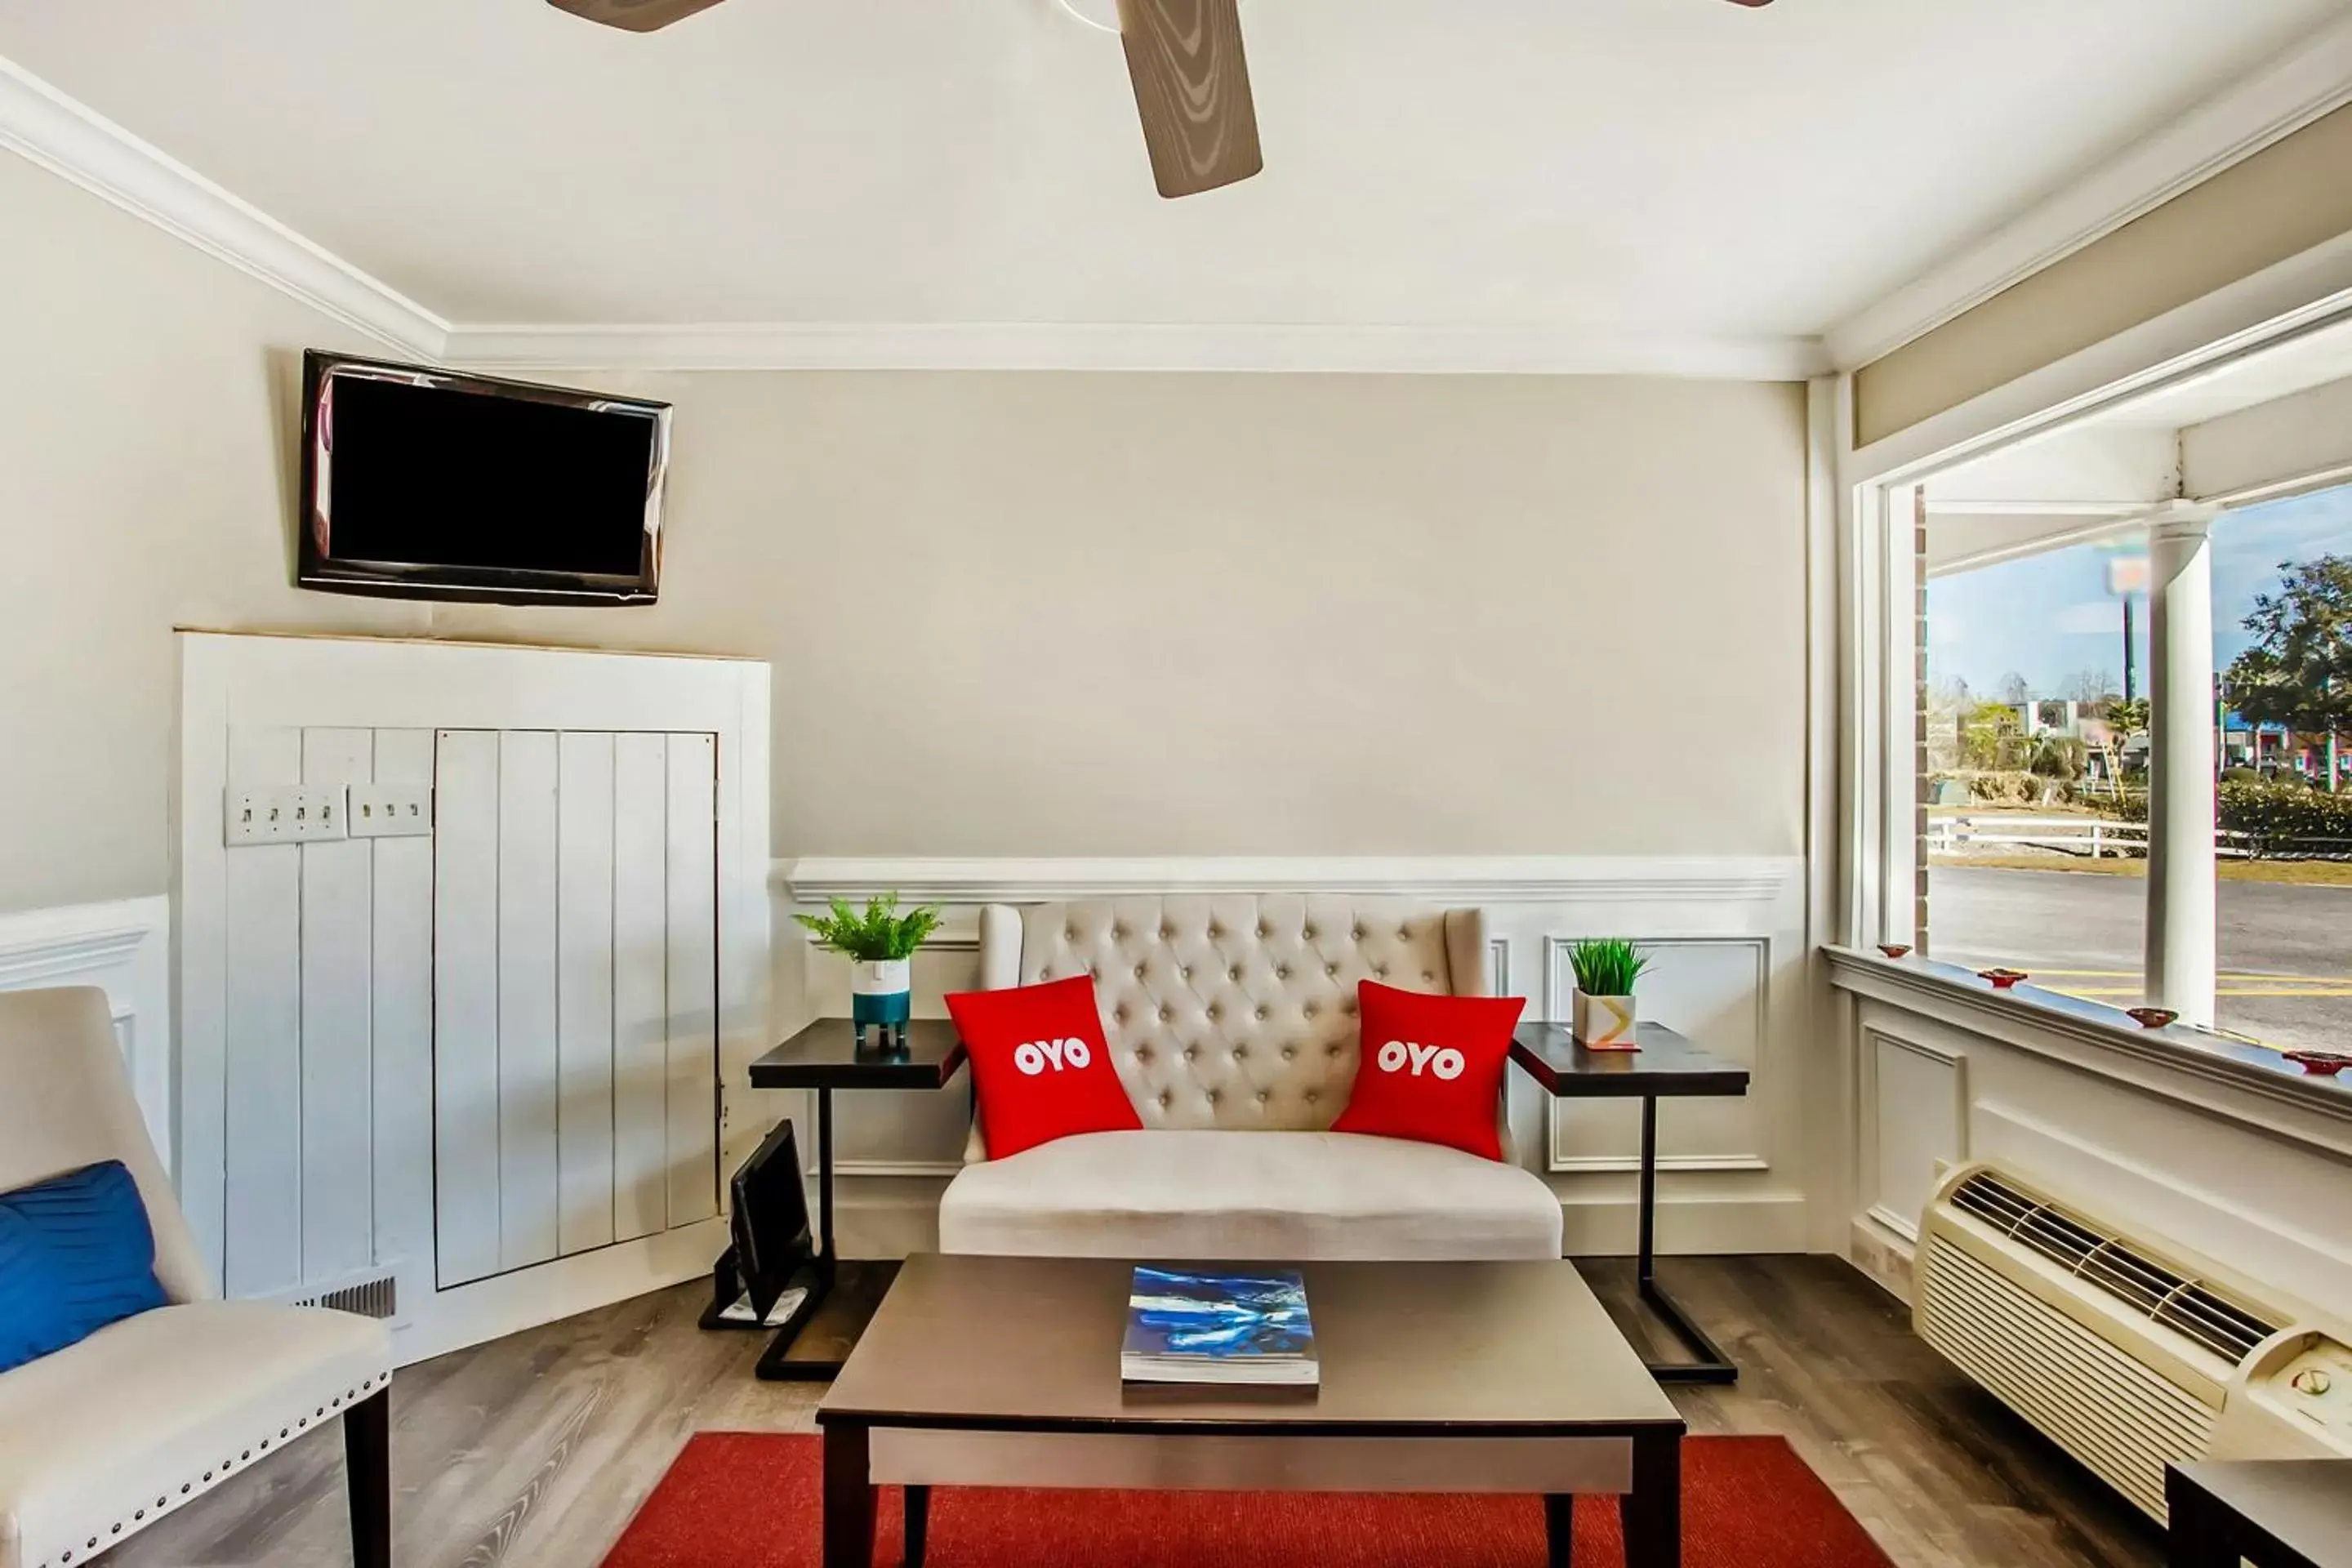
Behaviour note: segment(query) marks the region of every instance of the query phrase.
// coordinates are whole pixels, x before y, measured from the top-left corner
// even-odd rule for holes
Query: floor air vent
[[[396,1279],[389,1273],[316,1293],[292,1298],[289,1303],[295,1306],[322,1308],[382,1320],[391,1320],[398,1317]]]
[[[2223,1298],[2208,1284],[2178,1272],[2078,1216],[2042,1201],[1990,1172],[1980,1171],[1963,1179],[1950,1194],[1953,1206],[1983,1221],[2021,1245],[2054,1262],[2132,1310],[2186,1336],[2233,1366],[2284,1327]]]

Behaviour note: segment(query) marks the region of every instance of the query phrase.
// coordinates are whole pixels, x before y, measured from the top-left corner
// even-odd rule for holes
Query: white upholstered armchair
[[[1111,1058],[1144,1129],[1073,1136],[992,1162],[975,1131],[966,1167],[950,1184],[940,1205],[940,1248],[949,1252],[1237,1260],[1559,1258],[1563,1237],[1560,1204],[1543,1181],[1513,1162],[1507,1129],[1501,1163],[1437,1145],[1329,1131],[1351,1091],[1358,1066],[1357,984],[1367,978],[1410,990],[1466,995],[1487,994],[1487,941],[1482,910],[1431,910],[1338,895],[1145,897],[982,910],[980,984],[989,990],[1091,975]]]
[[[122,1162],[135,1180],[155,1239],[156,1273],[170,1304],[110,1324],[78,1343],[0,1374],[0,1568],[63,1568],[86,1562],[307,1433],[341,1416],[346,1447],[355,1559],[360,1568],[385,1568],[391,1560],[387,1390],[394,1361],[389,1332],[380,1322],[339,1312],[217,1299],[130,1089],[104,994],[92,988],[0,993],[0,1193],[111,1159]]]

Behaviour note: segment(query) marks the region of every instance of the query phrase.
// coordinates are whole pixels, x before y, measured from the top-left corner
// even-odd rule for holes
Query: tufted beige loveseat
[[[1144,1129],[1066,1138],[1003,1160],[990,1160],[975,1129],[966,1167],[950,1184],[940,1206],[940,1244],[945,1252],[1204,1259],[1556,1258],[1561,1255],[1561,1208],[1546,1184],[1508,1159],[1500,1163],[1432,1144],[1329,1132],[1352,1088],[1359,1057],[1356,987],[1363,978],[1434,994],[1486,994],[1486,922],[1477,910],[1433,910],[1343,896],[1143,897],[983,910],[980,983],[989,990],[1091,974],[1112,1059]]]

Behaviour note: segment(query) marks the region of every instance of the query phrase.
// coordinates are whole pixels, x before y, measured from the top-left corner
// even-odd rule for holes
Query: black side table
[[[2167,1468],[2169,1568],[2239,1568],[2242,1559],[2261,1568],[2352,1568],[2352,1459],[2199,1462]]]
[[[1641,1021],[1635,1037],[1642,1049],[1635,1052],[1591,1051],[1577,1044],[1566,1025],[1525,1023],[1515,1031],[1510,1058],[1555,1098],[1638,1098],[1643,1101],[1637,1275],[1639,1296],[1697,1359],[1691,1362],[1653,1362],[1647,1367],[1661,1383],[1734,1384],[1738,1369],[1656,1282],[1654,1269],[1657,1100],[1666,1097],[1743,1097],[1750,1082],[1748,1069],[1713,1057],[1679,1034],[1660,1025]]]
[[[963,1067],[967,1052],[951,1021],[916,1019],[903,1026],[903,1050],[888,1054],[857,1048],[856,1031],[847,1018],[819,1019],[751,1064],[750,1079],[755,1089],[814,1089],[816,1098],[816,1156],[819,1187],[818,1252],[810,1268],[807,1297],[781,1327],[757,1365],[757,1375],[765,1381],[828,1380],[837,1373],[842,1362],[828,1358],[797,1358],[792,1353],[798,1337],[830,1296],[835,1282],[833,1092],[838,1089],[938,1089],[946,1086]]]

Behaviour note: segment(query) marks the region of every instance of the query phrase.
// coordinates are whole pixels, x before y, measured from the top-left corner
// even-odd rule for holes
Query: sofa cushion
[[[1541,1180],[1525,1170],[1433,1144],[1343,1133],[1183,1130],[1108,1132],[1074,1137],[964,1170],[950,1184],[940,1207],[940,1246],[946,1252],[1187,1260],[1446,1259],[1557,1258],[1561,1256],[1562,1215],[1559,1201]]]
[[[0,1373],[71,1345],[114,1321],[165,1305],[165,1293],[155,1274],[153,1237],[137,1185],[122,1162],[111,1159],[0,1194]]]
[[[1364,981],[1359,987],[1363,1047],[1348,1106],[1331,1130],[1444,1144],[1488,1160],[1502,1159],[1497,1114],[1513,1036],[1526,999],[1425,995]]]
[[[1011,989],[950,994],[945,999],[970,1057],[980,1122],[990,1148],[1008,1156],[1063,1137],[1089,1132],[1137,1129],[1142,1125],[1111,1063],[1097,1012],[1094,984],[1087,977]]]
[[[393,1362],[389,1331],[381,1322],[344,1313],[251,1301],[211,1302],[163,1307],[111,1324],[70,1347],[0,1375],[0,1566],[28,1568],[74,1564],[145,1526],[384,1387]]]

